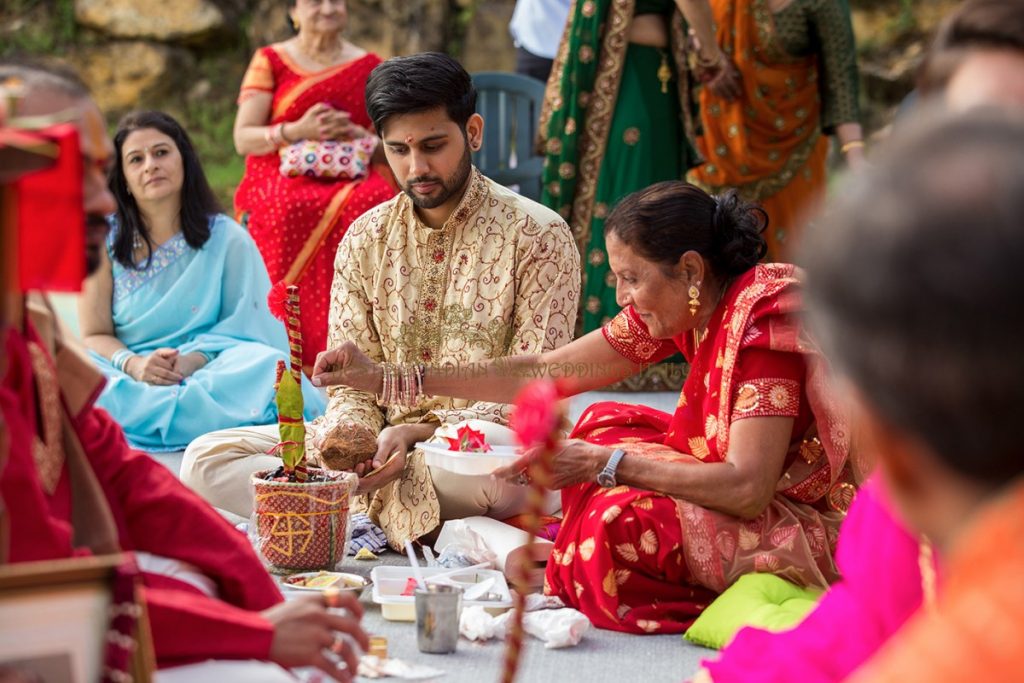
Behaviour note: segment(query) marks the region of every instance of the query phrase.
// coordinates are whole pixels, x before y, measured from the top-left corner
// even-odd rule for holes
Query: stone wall
[[[101,106],[112,118],[129,109],[143,107],[163,108],[184,119],[209,160],[239,165],[229,141],[235,96],[244,70],[254,48],[291,36],[287,15],[288,0],[1,0],[0,5],[0,55],[15,52],[43,54],[73,66],[92,87]],[[512,70],[515,55],[507,29],[515,0],[350,0],[350,40],[385,57],[425,50],[444,50],[459,57],[470,71]],[[957,4],[957,0],[851,0],[863,85],[865,121],[870,131],[884,127],[896,103],[909,91],[928,36],[942,16]]]
[[[118,111],[137,106],[161,103],[209,77],[209,69],[233,78],[235,86],[254,47],[289,37],[285,0],[6,0],[0,9],[0,51],[51,47],[51,52],[72,64],[95,89],[105,109]],[[458,55],[470,71],[511,70],[515,59],[507,28],[515,0],[351,0],[349,38],[384,57],[424,50],[444,50]],[[889,106],[907,91],[924,45],[922,39],[957,0],[853,0],[854,18],[867,97],[870,105]],[[216,88],[210,95],[225,96],[232,94]]]

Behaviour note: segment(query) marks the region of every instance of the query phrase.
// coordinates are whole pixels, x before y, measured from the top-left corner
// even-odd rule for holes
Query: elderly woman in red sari
[[[717,594],[746,572],[772,572],[803,585],[823,587],[836,578],[833,553],[837,530],[854,491],[847,427],[832,408],[821,365],[802,335],[800,282],[792,265],[757,263],[765,252],[763,213],[730,193],[717,199],[682,181],[665,181],[629,196],[610,215],[605,226],[609,258],[623,311],[607,325],[561,348],[540,355],[506,358],[461,374],[449,368],[425,368],[422,385],[424,393],[507,401],[534,376],[560,376],[565,393],[580,393],[617,381],[679,350],[692,366],[674,416],[641,406],[601,403],[589,407],[554,458],[553,488],[561,489],[564,517],[546,572],[545,591],[582,611],[599,627],[639,633],[682,632]],[[314,384],[345,383],[368,391],[381,390],[381,369],[347,343],[322,355],[314,371]],[[498,475],[514,476],[529,465],[530,454]]]
[[[359,178],[330,178],[306,175],[288,177],[281,172],[279,151],[302,141],[354,140],[372,136],[372,125],[365,109],[364,94],[366,79],[381,59],[341,37],[348,19],[345,0],[290,0],[290,17],[298,33],[291,39],[259,49],[252,59],[242,83],[234,129],[236,151],[247,156],[245,174],[234,198],[238,221],[247,226],[264,259],[272,282],[285,281],[301,286],[303,299],[301,329],[304,341],[304,364],[309,368],[326,343],[328,303],[336,248],[351,221],[395,194],[390,172],[382,159]]]

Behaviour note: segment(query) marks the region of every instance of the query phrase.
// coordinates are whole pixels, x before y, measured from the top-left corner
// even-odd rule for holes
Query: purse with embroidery
[[[336,178],[359,179],[367,174],[371,159],[377,145],[377,138],[372,135],[351,140],[337,141],[327,141],[305,140],[280,148],[280,173],[286,177],[307,176],[332,179]]]

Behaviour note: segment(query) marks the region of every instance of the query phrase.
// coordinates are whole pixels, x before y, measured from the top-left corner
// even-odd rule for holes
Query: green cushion
[[[740,629],[746,626],[753,626],[772,631],[782,631],[794,627],[815,607],[823,590],[802,588],[772,574],[749,574],[743,576],[711,603],[684,634],[684,638],[698,645],[715,649],[723,648]]]

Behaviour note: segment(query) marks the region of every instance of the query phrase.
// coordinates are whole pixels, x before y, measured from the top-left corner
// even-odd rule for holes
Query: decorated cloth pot
[[[272,481],[265,478],[272,470],[259,471],[253,474],[254,498],[253,516],[249,528],[258,553],[271,571],[288,572],[303,570],[337,570],[345,557],[348,544],[348,521],[351,497],[359,479],[354,473],[309,468],[309,476],[322,476],[323,481],[291,482]]]

